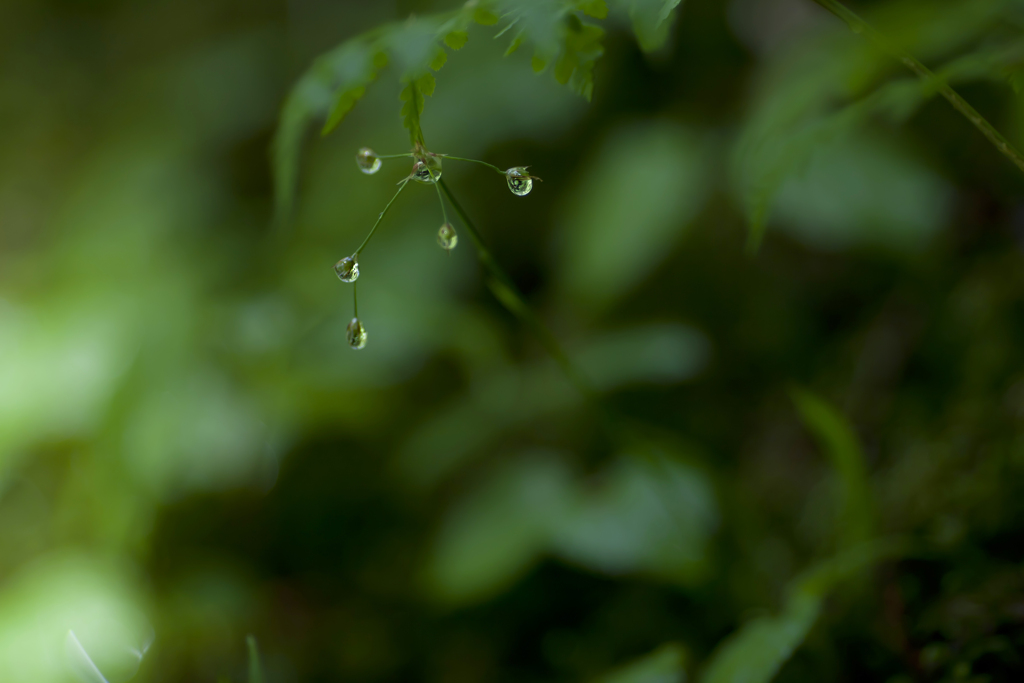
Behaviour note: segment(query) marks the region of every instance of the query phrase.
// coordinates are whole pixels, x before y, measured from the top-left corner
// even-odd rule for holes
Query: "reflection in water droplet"
[[[364,348],[367,340],[367,333],[361,321],[357,318],[353,318],[347,327],[347,341],[350,347],[357,350]]]
[[[427,184],[432,184],[441,178],[442,168],[440,157],[434,156],[427,156],[416,161],[413,168],[413,177],[416,181]]]
[[[360,272],[358,264],[354,256],[350,256],[340,260],[335,264],[334,269],[340,280],[344,282],[350,283],[354,282],[358,279]]]
[[[533,180],[525,167],[515,167],[507,170],[506,175],[508,186],[511,192],[518,196],[524,196],[530,193],[533,187]]]
[[[458,242],[458,236],[453,226],[449,223],[444,223],[439,229],[437,236],[438,244],[447,251],[450,251],[456,247]]]
[[[357,152],[356,159],[358,167],[364,174],[371,175],[379,171],[382,165],[382,161],[374,151],[367,147],[363,147]]]

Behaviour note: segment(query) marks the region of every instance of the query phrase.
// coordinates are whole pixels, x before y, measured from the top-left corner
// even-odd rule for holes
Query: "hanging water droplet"
[[[449,223],[444,223],[439,229],[437,236],[438,244],[447,251],[450,251],[456,247],[458,242],[458,236],[453,226]]]
[[[530,193],[533,187],[533,179],[529,174],[525,167],[515,167],[507,170],[505,174],[510,191],[517,196],[524,196]]]
[[[364,147],[357,152],[356,159],[358,167],[364,174],[371,175],[379,171],[382,166],[382,161],[372,149]]]
[[[364,348],[367,340],[367,334],[364,326],[358,318],[353,318],[348,325],[346,335],[349,346],[356,350]]]
[[[442,169],[440,157],[428,155],[417,160],[414,165],[412,176],[416,181],[427,184],[432,184],[441,178]]]
[[[355,282],[358,278],[360,273],[358,263],[354,255],[352,256],[343,258],[336,263],[334,267],[336,273],[340,280],[347,283]]]

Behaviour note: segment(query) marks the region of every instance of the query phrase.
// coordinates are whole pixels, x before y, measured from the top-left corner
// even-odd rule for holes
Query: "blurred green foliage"
[[[502,1],[348,0],[7,0],[0,14],[0,680],[13,683],[213,681],[602,681],[606,683],[765,681],[1014,681],[1024,673],[1024,175],[938,94],[949,83],[1017,147],[1023,142],[1024,5],[1015,0],[863,0],[854,7],[898,52],[915,55],[937,75],[923,80],[810,0]],[[531,333],[492,296],[468,239],[448,259],[434,243],[440,216],[435,188],[409,185],[360,259],[360,308],[370,343],[356,354],[344,343],[352,293],[329,269],[359,244],[410,165],[393,159],[369,179],[352,162],[359,146],[397,154],[410,149],[403,121],[433,151],[529,168],[544,179],[526,199],[513,196],[491,170],[446,160],[443,176],[536,316],[552,330],[596,395],[582,395]]]

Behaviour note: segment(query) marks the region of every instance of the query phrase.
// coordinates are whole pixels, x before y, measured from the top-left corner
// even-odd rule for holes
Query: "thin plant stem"
[[[895,58],[923,80],[935,84],[938,91],[953,107],[970,121],[996,148],[1022,171],[1024,171],[1024,156],[989,122],[961,96],[940,77],[935,74],[914,57],[898,49],[882,34],[851,10],[837,0],[813,0],[818,4],[845,22],[854,33],[864,34],[881,49]]]
[[[433,171],[431,169],[430,173],[431,177],[434,181],[434,185],[438,195],[439,201],[441,205],[444,224],[447,224],[448,222],[444,200],[439,187],[438,186],[438,178],[435,176]]]
[[[500,266],[484,243],[482,238],[475,226],[444,181],[439,179],[438,185],[463,223],[478,253],[479,259],[491,276],[488,282],[491,291],[503,306],[530,329],[570,382],[588,399],[597,399],[596,392],[590,382],[572,363],[556,338],[533,311],[511,279]]]
[[[353,288],[353,292],[354,314],[354,318],[358,318],[358,310],[357,287],[357,280],[352,282]]]
[[[354,256],[358,256],[365,248],[372,237],[378,226],[394,202],[404,189],[410,180],[405,178],[401,183],[396,193],[380,214],[376,222],[363,242],[355,252]]]
[[[480,164],[488,167],[494,170],[501,175],[506,175],[506,171],[499,168],[489,163],[483,161],[472,159],[457,157],[444,154],[439,154],[440,157],[447,159],[470,162]]]
[[[381,155],[377,155],[377,158],[382,159],[386,159],[403,158],[415,156],[411,153],[402,153],[404,154]]]

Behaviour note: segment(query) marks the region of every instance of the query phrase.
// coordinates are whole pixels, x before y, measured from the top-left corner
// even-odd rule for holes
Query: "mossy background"
[[[63,646],[69,628],[111,683],[129,680],[135,665],[127,650],[156,636],[132,681],[245,681],[247,633],[258,638],[266,682],[459,683],[590,681],[654,651],[657,665],[616,683],[700,680],[721,641],[752,619],[779,612],[792,580],[849,544],[848,479],[793,397],[816,396],[844,420],[866,479],[862,527],[873,537],[907,539],[913,548],[841,581],[776,681],[1015,681],[1024,669],[1024,176],[943,100],[905,98],[808,142],[802,135],[861,95],[905,83],[900,69],[810,0],[686,0],[663,49],[645,55],[621,14],[611,15],[590,103],[531,68],[528,50],[503,58],[506,42],[479,25],[439,73],[421,121],[430,149],[510,167],[527,164],[544,181],[520,199],[486,168],[446,160],[443,176],[528,300],[599,389],[606,408],[642,438],[610,438],[606,415],[580,398],[530,334],[488,292],[468,238],[448,258],[434,240],[442,217],[432,187],[409,186],[360,260],[360,310],[370,341],[358,354],[344,344],[352,293],[330,268],[360,243],[409,165],[392,159],[372,178],[359,173],[352,156],[364,144],[384,154],[406,152],[397,79],[386,71],[330,137],[306,139],[294,212],[286,226],[275,222],[269,148],[285,93],[317,54],[381,23],[453,8],[451,3],[404,0],[7,0],[0,9],[0,680],[10,683],[72,681]],[[1021,39],[1019,3],[880,0],[855,6],[934,68]],[[1009,139],[1024,144],[1024,113],[1013,61],[956,86]],[[766,235],[756,257],[747,253],[749,188],[766,179],[777,181]]]

